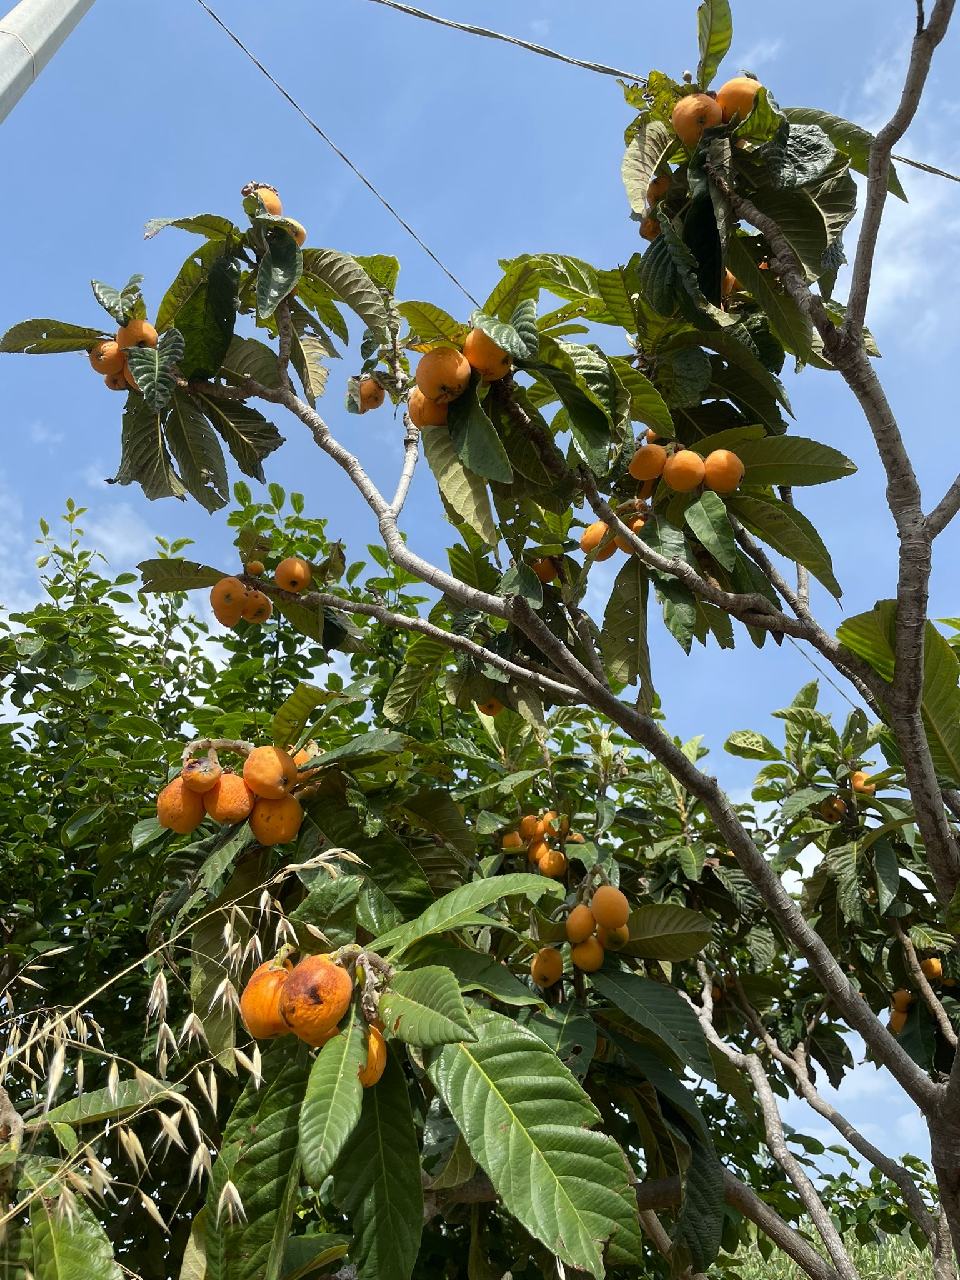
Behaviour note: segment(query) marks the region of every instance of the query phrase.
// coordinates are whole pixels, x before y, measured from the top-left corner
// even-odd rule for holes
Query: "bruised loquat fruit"
[[[439,347],[425,353],[419,362],[415,374],[418,388],[426,398],[440,404],[449,404],[463,394],[470,382],[471,366],[463,354],[453,348]]]
[[[530,967],[531,977],[535,985],[543,989],[553,985],[562,978],[563,968],[563,960],[561,952],[557,949],[552,947],[543,947],[532,958]]]
[[[597,935],[602,947],[606,950],[619,951],[629,942],[629,927],[624,925],[611,930],[603,926],[598,926]]]
[[[648,216],[641,219],[639,230],[640,236],[647,241],[652,242],[656,240],[661,234],[662,230],[660,221],[656,217]]]
[[[260,845],[267,847],[290,842],[297,836],[304,817],[303,809],[298,799],[290,794],[276,799],[257,798],[250,816],[250,829]]]
[[[264,565],[262,561],[258,560],[251,560],[245,566],[245,572],[252,576],[262,576],[264,572]]]
[[[189,790],[202,794],[212,789],[219,781],[223,773],[221,765],[216,761],[209,758],[191,758],[184,765],[180,775],[185,786]]]
[[[274,572],[274,579],[278,586],[293,593],[300,593],[309,586],[312,578],[312,571],[309,563],[300,557],[293,556],[286,558],[280,562]]]
[[[480,711],[487,716],[494,717],[498,716],[504,709],[504,705],[497,697],[492,697],[477,705]]]
[[[271,600],[262,592],[254,590],[249,592],[241,610],[241,617],[245,620],[252,623],[264,623],[271,617],[273,609]]]
[[[337,1025],[348,1009],[353,991],[353,983],[348,973],[326,955],[312,955],[304,958],[290,971],[281,991],[279,1006],[281,1017],[298,1038],[315,1047],[321,1045],[335,1033]]]
[[[104,377],[104,382],[107,388],[114,391],[126,391],[130,389],[128,385],[124,369],[119,372],[106,374]]]
[[[648,186],[646,194],[646,199],[648,206],[653,206],[666,195],[670,188],[672,181],[672,176],[669,172],[654,177]]]
[[[298,247],[303,247],[307,237],[307,232],[305,228],[301,223],[294,219],[287,219],[289,225],[288,230],[293,237]]]

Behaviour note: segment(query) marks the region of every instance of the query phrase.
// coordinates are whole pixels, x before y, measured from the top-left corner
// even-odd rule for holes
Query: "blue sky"
[[[192,0],[159,5],[100,0],[3,127],[7,234],[0,330],[29,315],[98,323],[90,276],[117,284],[142,271],[152,309],[194,240],[172,229],[145,244],[141,228],[148,218],[214,211],[241,217],[239,187],[252,178],[280,186],[287,212],[307,224],[310,243],[359,253],[388,252],[401,258],[400,297],[430,299],[465,318],[470,305]],[[613,267],[639,247],[619,178],[623,128],[630,118],[615,81],[399,15],[366,0],[230,1],[222,15],[406,217],[475,295],[483,298],[498,276],[497,259],[527,251],[559,251]],[[104,390],[81,356],[3,358],[0,369],[8,441],[0,469],[0,508],[8,550],[0,570],[0,601],[16,608],[36,597],[32,542],[39,516],[56,517],[69,495],[91,508],[85,527],[119,571],[151,551],[154,534],[193,536],[198,558],[230,565],[224,519],[171,500],[150,505],[137,490],[106,487],[119,459],[119,398]],[[959,466],[953,403],[960,186],[904,169],[910,206],[892,202],[869,317],[884,356],[880,368],[932,506]],[[912,5],[891,6],[881,25],[871,0],[811,0],[799,7],[735,0],[736,39],[720,78],[746,67],[765,80],[783,105],[816,105],[875,128],[892,109],[912,26]],[[800,432],[842,447],[861,468],[852,480],[802,493],[802,506],[824,534],[846,593],[842,610],[819,593],[823,621],[830,627],[892,592],[895,544],[872,442],[852,398],[835,377],[812,371],[788,382]],[[816,673],[794,648],[755,650],[746,638],[734,654],[698,649],[689,661],[658,626],[653,641],[655,676],[672,731],[687,737],[701,732],[714,748],[713,769],[741,797],[754,769],[719,750],[728,732],[748,725],[778,735],[768,716]],[[585,6],[577,0],[431,0],[435,12],[509,31],[579,56],[643,71],[656,66],[677,76],[696,64],[696,0],[660,6],[615,0]],[[307,492],[308,504],[357,555],[376,532],[368,512],[293,422],[278,422],[289,442],[271,461],[270,478]],[[901,151],[959,171],[956,41],[939,53],[925,105]],[[358,420],[341,408],[349,364],[333,365],[325,414],[385,487],[397,469],[402,430],[386,409]],[[412,545],[429,553],[443,535],[436,491],[424,465],[405,511]],[[949,531],[938,544],[932,615],[960,614],[953,586],[958,534]],[[591,599],[602,606],[612,566],[598,566]],[[824,703],[842,714],[846,705],[826,688]]]

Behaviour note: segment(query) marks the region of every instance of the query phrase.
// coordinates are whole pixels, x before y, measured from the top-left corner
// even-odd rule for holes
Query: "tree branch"
[[[932,541],[937,538],[954,518],[960,510],[960,475],[954,481],[941,500],[927,517],[925,522],[927,535]]]
[[[958,1044],[958,1039],[948,1015],[923,971],[922,966],[912,941],[895,917],[892,924],[903,951],[907,966],[924,1002],[948,1044],[956,1051]]]

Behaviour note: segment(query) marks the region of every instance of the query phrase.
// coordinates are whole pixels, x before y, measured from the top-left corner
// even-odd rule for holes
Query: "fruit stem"
[[[217,751],[230,751],[247,756],[254,750],[254,744],[238,740],[212,739],[198,739],[186,745],[182,753],[182,761],[185,765],[191,757],[203,751],[207,751],[209,757],[213,762],[218,762]]]

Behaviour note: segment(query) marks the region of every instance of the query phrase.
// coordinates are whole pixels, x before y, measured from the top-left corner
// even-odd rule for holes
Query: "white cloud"
[[[112,567],[126,566],[143,557],[155,549],[155,534],[141,517],[127,502],[108,507],[102,515],[90,510],[84,521],[84,526],[90,545],[103,553]]]
[[[532,35],[541,41],[547,37],[550,32],[552,24],[548,18],[533,19],[529,23],[529,29]]]
[[[784,46],[784,40],[780,37],[771,39],[761,39],[743,49],[735,49],[727,60],[728,65],[739,73],[741,71],[758,72],[765,69],[777,60]]]
[[[28,428],[27,434],[31,442],[36,445],[46,447],[48,451],[52,451],[54,447],[62,443],[65,438],[63,433],[52,429],[40,422],[34,422]]]

